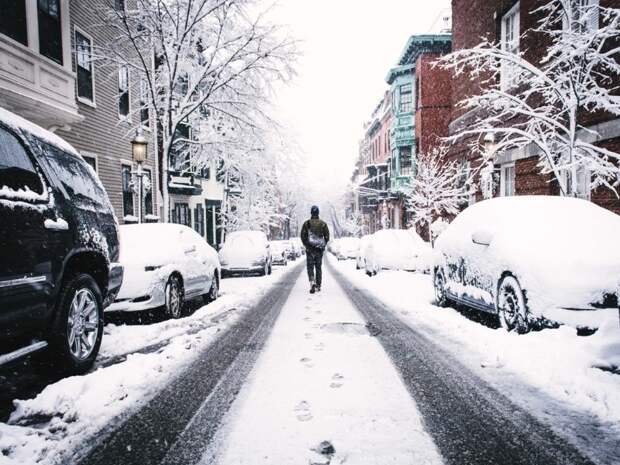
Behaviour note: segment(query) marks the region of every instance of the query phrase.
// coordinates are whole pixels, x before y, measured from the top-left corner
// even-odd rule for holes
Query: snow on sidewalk
[[[275,284],[295,267],[275,268],[273,275],[259,278],[235,278],[222,281],[220,299],[199,309],[188,317],[146,325],[106,325],[99,360],[127,354],[126,360],[104,367],[82,376],[68,377],[48,386],[34,399],[15,401],[16,407],[8,424],[0,423],[0,465],[33,464],[53,464],[61,462],[63,455],[82,450],[84,443],[91,443],[89,438],[96,435],[118,416],[128,415],[150,400],[169,380],[185,367],[218,336],[219,332],[229,327],[264,296]],[[147,353],[130,353],[158,343],[164,343],[160,349]]]
[[[326,272],[323,292],[310,296],[304,275],[299,279],[282,311],[263,352],[228,415],[203,463],[213,464],[213,455],[219,465],[291,464],[330,463],[324,458],[310,449],[328,440],[336,450],[331,463],[372,464],[441,464],[442,460],[431,438],[424,430],[420,413],[379,342],[368,334],[362,319],[331,275]]]

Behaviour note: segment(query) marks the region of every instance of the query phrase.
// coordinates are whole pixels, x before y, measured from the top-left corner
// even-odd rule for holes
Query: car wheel
[[[219,280],[217,276],[217,272],[215,272],[213,278],[212,276],[212,281],[210,289],[208,293],[205,297],[205,303],[210,303],[216,300],[218,296],[219,292]]]
[[[184,296],[183,288],[180,277],[176,275],[169,276],[169,278],[165,288],[165,312],[168,317],[179,319],[182,315]]]
[[[497,305],[498,314],[501,325],[508,331],[516,331],[520,334],[528,333],[530,329],[530,318],[525,295],[518,281],[514,276],[508,275],[501,279],[498,286]]]
[[[447,307],[449,302],[447,296],[445,275],[442,269],[435,270],[433,282],[434,288],[435,298],[435,302],[438,307]]]
[[[81,374],[90,369],[98,353],[101,343],[104,319],[103,314],[102,294],[99,287],[93,278],[87,274],[80,273],[65,282],[61,290],[58,302],[57,312],[50,342],[51,358],[54,365],[48,368],[74,374]]]

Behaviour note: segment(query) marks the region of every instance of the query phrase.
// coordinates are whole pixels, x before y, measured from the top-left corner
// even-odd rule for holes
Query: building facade
[[[95,50],[104,47],[113,31],[103,26],[100,16],[96,14],[104,6],[97,0],[70,1],[66,0],[11,0],[0,5],[0,106],[20,115],[56,133],[72,144],[97,173],[105,188],[120,222],[137,222],[138,198],[142,199],[143,219],[155,219],[158,215],[157,163],[154,155],[156,146],[152,118],[148,111],[140,111],[141,85],[126,66],[113,69],[101,67],[94,58]],[[142,195],[138,195],[138,183],[135,174],[136,167],[132,159],[131,141],[138,126],[150,139],[148,160],[144,164],[144,178]],[[116,2],[117,7],[124,8],[124,2]]]
[[[453,49],[458,50],[474,47],[484,38],[492,42],[501,43],[503,48],[523,52],[525,59],[533,63],[540,63],[546,52],[545,37],[534,31],[540,19],[540,12],[535,11],[541,6],[538,0],[453,0]],[[538,155],[534,146],[520,150],[508,150],[495,154],[494,160],[497,182],[492,195],[502,196],[536,194],[541,195],[560,195],[560,185],[549,176],[541,174],[538,165]],[[583,115],[580,124],[598,132],[597,143],[614,152],[620,152],[620,119],[601,113]],[[602,188],[590,190],[588,173],[584,171],[580,174],[579,195],[620,214],[620,201],[611,190]],[[471,151],[469,145],[473,140],[463,140],[452,147],[449,154],[450,159],[463,161],[474,167],[480,162],[479,156]],[[453,93],[455,105],[461,99],[478,94],[481,90],[477,82],[462,77],[453,81]],[[466,113],[457,106],[453,106],[449,128],[450,133],[454,134],[469,123],[474,116],[472,112]],[[619,6],[618,0],[584,0],[592,4],[598,4],[603,7]],[[602,18],[596,18],[591,27],[597,27]],[[476,197],[481,198],[480,192]]]

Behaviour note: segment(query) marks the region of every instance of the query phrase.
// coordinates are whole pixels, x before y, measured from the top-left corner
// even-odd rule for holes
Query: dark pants
[[[310,282],[315,282],[317,286],[321,287],[322,277],[322,266],[323,250],[317,250],[307,249],[307,269],[308,275]],[[316,280],[314,279],[316,274]]]

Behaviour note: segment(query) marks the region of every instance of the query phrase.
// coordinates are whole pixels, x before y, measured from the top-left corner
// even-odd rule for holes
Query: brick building
[[[467,49],[476,46],[483,37],[493,42],[500,42],[505,49],[523,52],[526,60],[538,64],[546,52],[546,38],[533,30],[538,24],[540,17],[535,11],[543,3],[539,0],[452,0],[453,20],[453,50]],[[558,195],[560,191],[558,183],[550,177],[541,175],[535,146],[520,150],[509,150],[495,154],[495,164],[499,185],[494,195],[525,195],[529,194]],[[586,114],[580,123],[600,134],[597,140],[599,144],[612,151],[620,152],[620,119],[604,114]],[[612,191],[602,188],[590,192],[588,173],[584,172],[580,175],[581,181],[579,195],[620,214],[620,201]],[[462,77],[453,81],[452,91],[455,105],[460,99],[478,94],[481,90],[477,81]],[[470,140],[461,142],[452,147],[449,155],[450,159],[461,160],[465,165],[476,166],[480,159],[468,146]],[[473,112],[465,114],[458,107],[453,107],[449,128],[450,134],[455,134],[474,117]],[[599,4],[604,7],[620,7],[620,0],[586,0],[593,4]],[[595,25],[603,18],[596,18]]]

